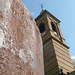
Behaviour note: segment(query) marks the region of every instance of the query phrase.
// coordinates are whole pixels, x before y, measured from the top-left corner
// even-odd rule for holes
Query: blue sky
[[[41,10],[41,8],[39,4],[39,3],[43,3],[44,7],[44,9],[48,10],[50,13],[51,13],[57,18],[61,21],[60,25],[63,36],[65,38],[66,44],[70,47],[69,51],[72,58],[74,59],[75,57],[75,0],[22,0],[22,1],[28,9],[33,17],[35,19],[39,14]]]

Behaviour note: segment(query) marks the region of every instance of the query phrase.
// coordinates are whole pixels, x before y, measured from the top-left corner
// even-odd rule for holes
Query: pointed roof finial
[[[41,8],[43,12],[43,4],[40,3],[39,5],[41,5]]]

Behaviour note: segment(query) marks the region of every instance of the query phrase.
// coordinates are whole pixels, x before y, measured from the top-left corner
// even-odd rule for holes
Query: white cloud
[[[72,59],[75,59],[75,56],[71,56]]]

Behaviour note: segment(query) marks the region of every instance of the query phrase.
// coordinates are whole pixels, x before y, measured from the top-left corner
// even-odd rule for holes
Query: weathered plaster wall
[[[43,58],[42,43],[40,34],[38,29],[35,23],[35,22],[27,9],[24,5],[20,0],[0,0],[0,75],[44,75],[43,66]]]

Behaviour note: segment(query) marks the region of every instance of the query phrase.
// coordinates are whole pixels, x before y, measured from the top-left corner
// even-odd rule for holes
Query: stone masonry
[[[42,42],[40,34],[38,29],[34,20],[27,9],[21,1],[22,0],[0,0],[0,75],[44,75],[43,64],[43,53]]]

